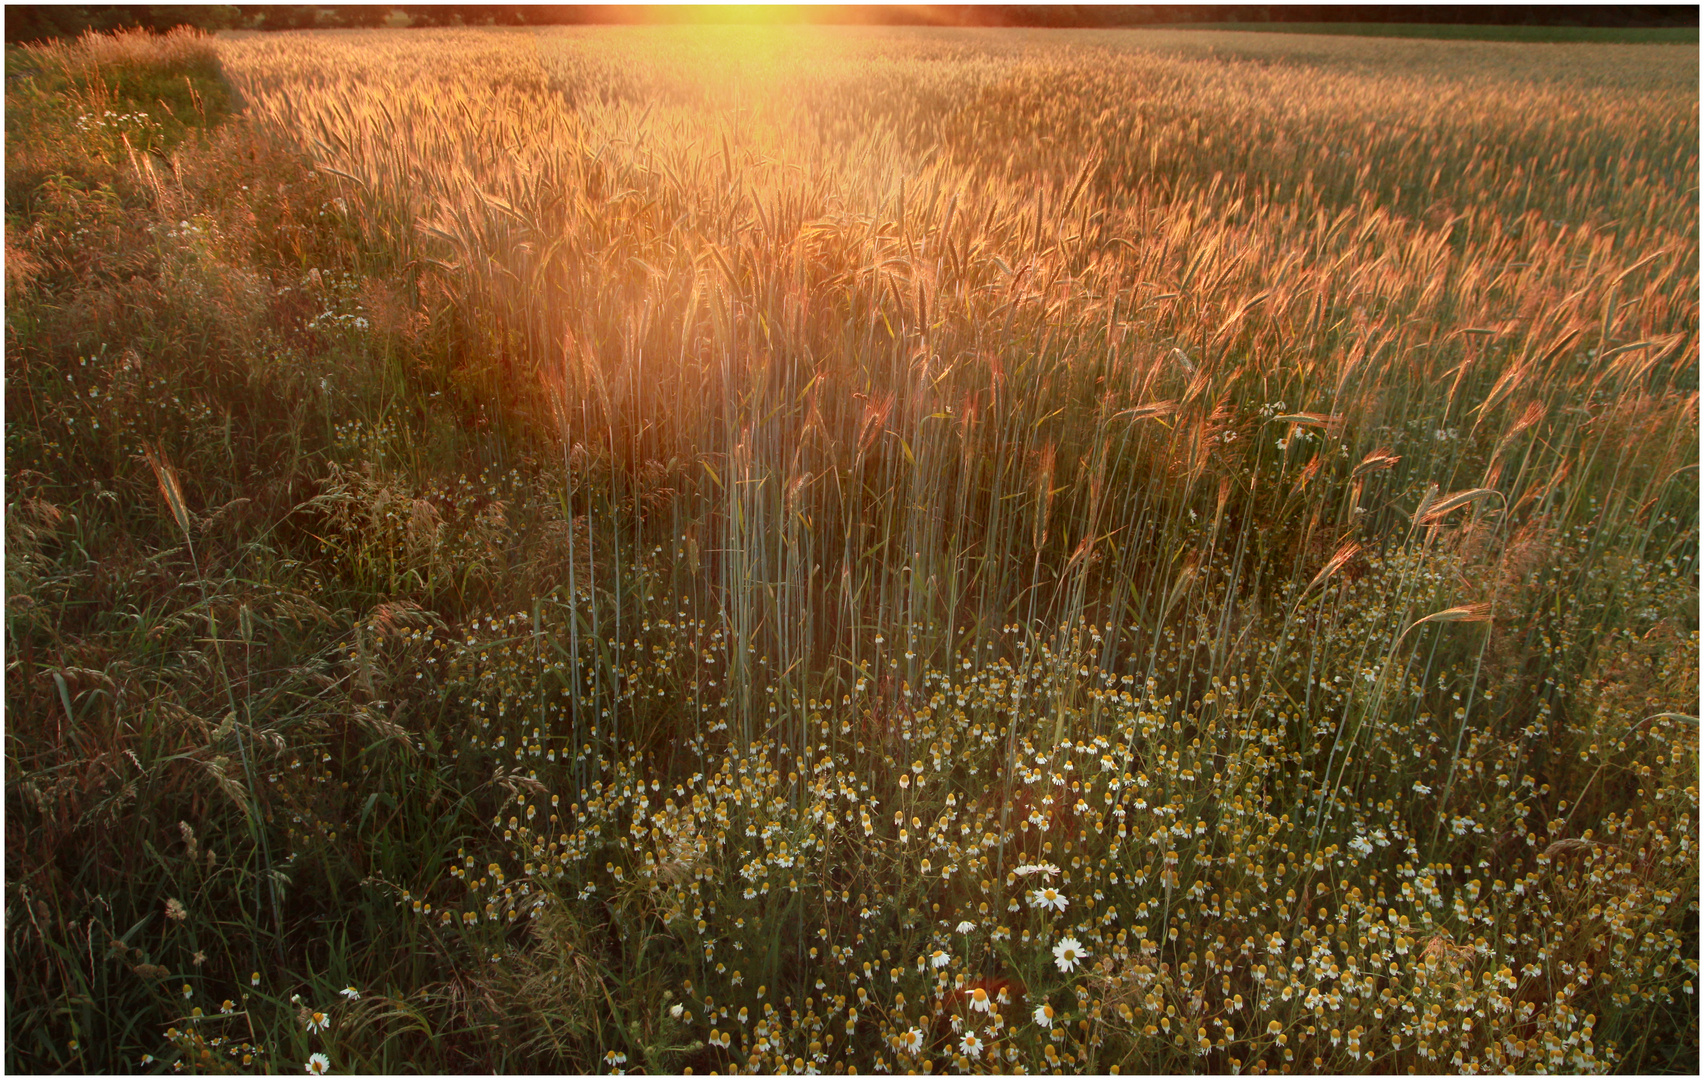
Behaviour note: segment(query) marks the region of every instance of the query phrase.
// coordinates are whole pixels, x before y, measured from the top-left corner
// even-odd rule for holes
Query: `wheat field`
[[[96,37],[7,56],[7,1067],[32,1070],[849,1072],[1694,1072],[1698,1061],[1698,54],[1696,46],[1445,42],[1178,31],[607,27]]]

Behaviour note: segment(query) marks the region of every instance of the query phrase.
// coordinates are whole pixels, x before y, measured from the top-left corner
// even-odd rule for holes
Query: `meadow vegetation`
[[[6,1067],[26,1071],[1697,1071],[1698,56],[1696,46],[1455,43],[1199,33],[667,28],[101,36],[7,53]]]

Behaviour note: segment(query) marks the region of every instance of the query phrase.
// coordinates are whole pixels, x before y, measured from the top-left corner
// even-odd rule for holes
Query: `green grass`
[[[1266,40],[1214,57],[1176,37],[972,32],[606,28],[99,39],[8,56],[7,169],[7,1064],[9,1071],[283,1071],[441,1072],[634,1070],[1461,1071],[1455,1059],[1521,1071],[1697,1071],[1697,618],[1697,64],[1663,50],[1635,69],[1590,48],[1462,50]],[[117,101],[125,138],[77,122]],[[184,112],[179,76],[211,107]]]

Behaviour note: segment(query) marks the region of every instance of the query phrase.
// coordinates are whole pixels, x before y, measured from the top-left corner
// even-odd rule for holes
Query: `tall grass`
[[[340,1017],[323,1046],[340,1069],[425,1045],[445,1063],[547,1068],[1245,1070],[1688,1067],[1698,1044],[1686,997],[1696,980],[1697,53],[1659,46],[1451,45],[1116,33],[603,29],[233,36],[218,51],[244,117],[206,159],[229,160],[249,139],[283,162],[311,161],[319,205],[204,179],[208,216],[277,207],[240,260],[228,244],[209,281],[253,280],[249,314],[225,320],[249,388],[210,387],[206,414],[175,419],[189,448],[241,394],[291,387],[293,481],[216,570],[168,462],[149,423],[103,461],[29,454],[58,483],[111,468],[165,510],[153,543],[185,554],[207,671],[198,710],[272,756],[220,766],[252,853],[222,904],[258,968],[388,982],[374,1018]],[[60,509],[11,485],[21,594],[53,578]],[[359,947],[316,945],[301,876],[364,904]],[[281,575],[326,631],[314,642],[256,630],[254,592]],[[61,660],[31,661],[7,690],[65,710],[97,701]],[[29,403],[65,411],[69,351],[34,329]],[[194,187],[116,152],[150,213],[175,216]],[[269,1003],[272,1048],[322,1046],[278,994]],[[374,941],[408,941],[431,961],[379,961]],[[257,686],[247,649],[262,639],[281,655]],[[172,251],[203,251],[183,217]],[[286,438],[255,413],[256,447]]]

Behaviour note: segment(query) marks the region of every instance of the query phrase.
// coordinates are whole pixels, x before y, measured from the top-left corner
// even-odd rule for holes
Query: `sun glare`
[[[646,20],[655,24],[728,25],[763,26],[793,25],[806,21],[807,9],[805,5],[723,4],[719,5],[661,5],[645,8]]]

